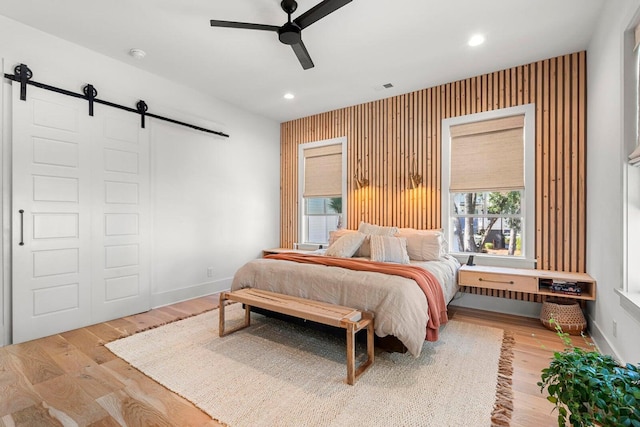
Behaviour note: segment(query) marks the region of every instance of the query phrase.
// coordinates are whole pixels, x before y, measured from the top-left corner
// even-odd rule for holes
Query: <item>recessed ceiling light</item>
[[[284,96],[284,98],[290,100],[295,98],[294,94],[290,93],[286,93]]]
[[[475,35],[474,35],[469,39],[468,44],[470,46],[477,46],[485,42],[485,37],[481,34],[477,34]]]
[[[145,57],[146,56],[146,52],[141,49],[136,48],[132,48],[131,50],[130,48],[129,54],[133,57],[137,59],[141,59]]]

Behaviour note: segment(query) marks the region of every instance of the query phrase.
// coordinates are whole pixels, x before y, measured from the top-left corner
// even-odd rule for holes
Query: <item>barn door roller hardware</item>
[[[22,64],[15,66],[13,75],[4,73],[4,78],[20,83],[20,99],[26,101],[27,85],[32,85],[47,90],[73,97],[87,100],[89,104],[89,115],[93,117],[94,103],[100,104],[130,112],[140,114],[141,120],[141,127],[145,129],[145,117],[150,117],[176,124],[200,131],[217,135],[223,137],[230,137],[225,133],[208,129],[169,118],[147,112],[148,106],[142,99],[138,102],[135,109],[103,100],[97,98],[98,91],[93,85],[88,84],[83,87],[83,93],[77,93],[64,89],[37,82],[32,80],[33,74],[27,65]]]

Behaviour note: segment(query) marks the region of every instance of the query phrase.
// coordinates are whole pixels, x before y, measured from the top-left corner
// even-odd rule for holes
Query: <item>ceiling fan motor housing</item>
[[[290,45],[294,45],[300,43],[301,39],[301,29],[295,24],[290,22],[285,24],[278,30],[279,40],[284,44]]]

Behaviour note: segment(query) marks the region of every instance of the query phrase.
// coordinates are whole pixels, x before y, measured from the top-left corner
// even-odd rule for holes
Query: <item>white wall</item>
[[[4,72],[12,74],[14,65],[23,62],[33,70],[34,80],[78,92],[89,82],[98,89],[98,98],[133,107],[141,98],[148,104],[150,112],[230,134],[229,139],[214,136],[152,119],[151,125],[152,242],[152,305],[157,306],[211,293],[228,288],[235,270],[245,262],[260,255],[263,248],[279,246],[279,123],[252,114],[180,85],[0,16],[0,58],[4,58]],[[4,135],[2,166],[5,178],[10,165],[6,152],[10,147],[10,108],[1,109],[0,135]],[[8,331],[10,284],[5,270],[0,307],[3,330]],[[3,223],[4,271],[7,266],[7,237],[11,235],[7,218],[11,211],[11,206],[3,206]],[[3,200],[8,200],[11,183],[3,180]],[[3,78],[4,106],[8,106],[6,93],[11,83]],[[7,342],[6,332],[0,340],[0,345]],[[209,266],[213,269],[212,277],[206,277]]]
[[[587,51],[587,92],[588,96],[587,115],[587,270],[598,282],[597,300],[589,308],[591,331],[602,350],[613,354],[625,362],[640,363],[640,323],[629,315],[621,306],[619,296],[614,289],[622,287],[624,276],[624,214],[626,158],[628,154],[623,137],[623,106],[624,102],[623,73],[624,32],[630,24],[640,6],[640,0],[619,0],[605,3],[599,23]],[[617,322],[617,336],[614,336],[613,322]],[[626,90],[627,96],[635,96],[632,91]]]

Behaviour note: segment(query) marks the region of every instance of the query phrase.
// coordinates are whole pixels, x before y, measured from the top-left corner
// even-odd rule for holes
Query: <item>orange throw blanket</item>
[[[346,268],[355,270],[376,272],[400,276],[414,280],[421,288],[427,299],[429,316],[426,333],[426,341],[438,341],[439,326],[448,321],[447,310],[441,285],[435,277],[428,271],[417,266],[379,262],[349,258],[342,258],[291,253],[269,254],[265,258],[284,260],[313,264]]]

